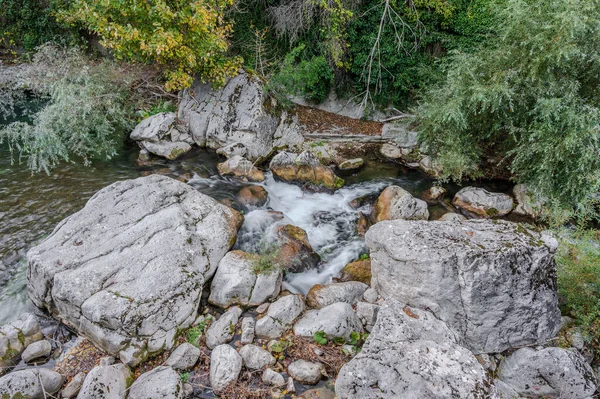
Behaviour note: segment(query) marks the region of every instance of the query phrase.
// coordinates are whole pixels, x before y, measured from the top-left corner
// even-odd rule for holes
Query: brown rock
[[[308,237],[305,231],[299,227],[288,224],[277,227],[277,235],[279,239],[280,246],[275,257],[275,262],[282,268],[291,272],[300,272],[309,269],[314,268],[320,260],[319,255],[314,252],[308,240]]]
[[[262,206],[266,203],[268,198],[268,194],[266,190],[261,186],[248,186],[241,189],[238,194],[238,200],[241,205],[246,206],[258,207]]]
[[[433,204],[440,202],[443,198],[447,191],[446,189],[440,186],[434,186],[424,191],[421,197],[422,199],[428,203]]]
[[[367,216],[362,212],[359,212],[359,218],[357,221],[357,231],[360,236],[364,236],[369,227],[369,220]]]
[[[246,181],[259,182],[264,181],[264,174],[254,166],[254,164],[242,156],[236,155],[224,162],[216,165],[220,175],[226,176],[227,175],[234,176]]]
[[[358,281],[370,285],[371,283],[371,259],[365,260],[358,260],[350,263],[345,266],[340,272],[339,281],[345,282],[350,281]]]
[[[269,166],[274,176],[281,180],[303,184],[311,188],[318,188],[320,187],[334,190],[341,187],[344,183],[343,179],[339,178],[331,169],[321,164],[317,158],[310,151],[306,151],[297,156],[292,153],[282,152],[276,155],[272,160]]]
[[[413,197],[410,193],[398,186],[389,186],[380,195],[374,207],[372,216],[375,223],[385,220],[393,220],[397,219],[408,220],[428,220],[429,216],[427,205],[424,201]]]

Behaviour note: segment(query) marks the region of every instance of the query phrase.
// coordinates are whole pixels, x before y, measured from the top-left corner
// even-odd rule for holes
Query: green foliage
[[[203,333],[204,329],[199,326],[197,326],[189,329],[187,333],[187,340],[188,342],[194,344],[192,345],[197,345]]]
[[[320,345],[326,345],[328,342],[327,334],[323,331],[318,331],[313,334],[313,338],[314,342]]]
[[[162,101],[146,109],[139,111],[140,120],[142,120],[159,113],[166,112],[176,112],[177,110],[176,106],[170,101]]]
[[[282,267],[278,262],[278,258],[280,247],[276,245],[265,245],[260,253],[253,262],[252,268],[253,274],[268,274]]]
[[[190,373],[188,372],[183,372],[185,373],[181,373],[180,376],[182,383],[186,383],[188,380],[190,376]]]
[[[369,260],[370,258],[370,257],[368,253],[364,253],[360,255],[359,260]]]
[[[458,179],[478,177],[485,171],[480,170],[481,159],[490,154],[506,154],[510,170],[517,179],[562,206],[582,205],[600,187],[600,143],[599,108],[600,96],[597,88],[600,84],[600,15],[597,11],[600,4],[598,0],[574,0],[569,2],[510,0],[496,11],[500,23],[496,28],[498,35],[473,54],[454,52],[444,82],[428,91],[419,110],[421,140],[437,153],[438,161],[444,168],[444,177]]]
[[[565,311],[574,317],[581,329],[585,340],[590,347],[595,351],[597,356],[600,355],[600,266],[600,231],[592,230],[579,237],[562,240],[558,253],[556,257],[559,292],[565,303]]]

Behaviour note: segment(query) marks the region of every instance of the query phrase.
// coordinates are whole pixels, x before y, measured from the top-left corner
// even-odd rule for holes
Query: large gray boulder
[[[291,328],[293,323],[305,309],[305,304],[301,295],[286,295],[270,305],[266,314],[261,318],[257,320],[255,327],[255,333],[257,337],[267,339],[275,339],[281,337],[285,332]]]
[[[242,217],[236,212],[185,184],[163,176],[152,175],[147,177],[118,182],[103,189],[93,196],[82,210],[63,220],[50,236],[28,252],[28,292],[32,301],[112,355],[120,355],[123,361],[134,366],[148,354],[172,347],[175,332],[192,324],[196,315],[204,282],[213,275],[219,262],[234,242]]]
[[[407,191],[398,186],[389,186],[381,193],[373,209],[373,222],[379,222],[385,220],[393,220],[397,219],[410,220],[426,220],[430,217],[426,201],[415,198]]]
[[[235,143],[242,143],[246,148],[246,156],[252,160],[268,155],[274,147],[291,146],[304,142],[298,123],[284,111],[270,113],[268,109],[278,109],[277,104],[272,104],[275,100],[268,97],[264,90],[263,83],[258,77],[243,72],[228,80],[224,87],[214,91],[210,84],[205,84],[198,81],[190,88],[183,91],[178,112],[178,117],[189,125],[189,131],[198,146],[216,149]]]
[[[129,392],[128,399],[183,399],[183,384],[180,375],[170,367],[160,366],[141,375],[131,386]]]
[[[133,378],[131,370],[125,364],[118,364],[107,366],[99,366],[92,369],[87,375],[76,399],[123,399],[127,397],[127,389]]]
[[[552,254],[556,248],[556,241],[545,235],[528,230],[521,225],[502,221],[475,220],[460,222],[451,221],[443,222],[405,221],[397,220],[377,223],[366,233],[366,243],[370,250],[372,270],[372,286],[383,298],[395,298],[409,305],[428,309],[464,337],[466,346],[476,353],[498,353],[510,348],[545,342],[555,336],[561,325],[560,314],[557,303],[556,272]]]
[[[469,216],[484,218],[490,218],[498,216],[503,216],[509,213],[512,209],[514,204],[512,199],[508,194],[490,192],[482,188],[472,187],[465,187],[456,194],[453,200],[454,205]]]
[[[211,293],[209,297],[209,302],[223,308],[227,308],[235,304],[243,306],[257,306],[268,300],[276,298],[281,289],[283,274],[282,270],[276,267],[271,270],[261,270],[257,269],[260,259],[260,255],[250,254],[237,249],[226,254],[220,262],[211,285]]]
[[[592,396],[597,386],[597,380],[592,369],[579,352],[556,347],[550,347],[539,350],[528,348],[523,348],[504,359],[500,366],[498,373],[498,378],[520,394],[527,397],[536,397],[570,399],[584,399]]]
[[[134,129],[130,136],[131,139],[137,141],[140,147],[158,156],[173,160],[191,150],[192,138],[186,132],[187,126],[178,125],[177,121],[176,114],[172,112],[162,112],[149,117],[140,122]]]
[[[366,284],[356,281],[349,281],[347,282],[336,283],[324,284],[326,285],[317,284],[312,287],[307,294],[306,301],[310,307],[319,309],[337,302],[345,302],[351,304],[355,304],[362,299],[364,292],[369,288]]]
[[[17,398],[38,399],[45,399],[49,395],[53,395],[59,391],[62,386],[64,379],[60,374],[48,369],[41,368],[37,369],[28,369],[16,371],[0,378],[0,398],[19,399]]]
[[[406,307],[396,300],[388,300],[381,309],[376,323],[361,352],[340,370],[335,385],[336,396],[340,399],[411,399],[415,398],[440,399],[468,398],[487,399],[495,397],[488,387],[485,371],[471,352],[459,345],[458,335],[430,313],[423,310]]]
[[[337,176],[332,169],[322,164],[312,152],[307,150],[297,155],[292,153],[283,151],[277,154],[270,162],[269,167],[275,177],[284,181],[300,184],[310,189],[317,190],[323,188],[333,190],[337,189],[343,186],[344,180]]]
[[[33,314],[25,313],[15,320],[0,327],[0,375],[10,368],[18,363],[21,356],[26,347],[32,343],[43,339],[38,320]]]
[[[360,320],[353,310],[352,305],[344,302],[338,302],[322,308],[318,310],[311,310],[306,312],[294,325],[294,334],[306,337],[312,337],[317,332],[323,331],[329,339],[342,338],[348,340],[352,332],[362,332],[363,328]]]

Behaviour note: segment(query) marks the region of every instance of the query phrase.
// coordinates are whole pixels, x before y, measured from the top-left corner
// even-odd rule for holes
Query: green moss
[[[499,213],[497,209],[495,208],[490,208],[486,210],[486,214],[491,217],[499,216],[498,215]]]

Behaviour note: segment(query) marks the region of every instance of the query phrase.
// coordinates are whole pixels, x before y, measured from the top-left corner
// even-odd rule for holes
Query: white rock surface
[[[30,344],[23,352],[21,356],[23,361],[27,363],[31,362],[35,360],[49,356],[52,350],[52,347],[49,341],[45,340],[41,340]]]
[[[242,313],[242,310],[238,307],[232,307],[226,312],[216,321],[212,323],[206,333],[206,346],[210,349],[212,349],[219,345],[231,342],[233,340],[235,333],[235,328]]]
[[[285,332],[291,328],[293,323],[296,319],[305,309],[305,304],[301,295],[288,295],[282,297],[270,305],[266,314],[256,322],[255,331],[256,336],[260,338],[273,339],[281,337]]]
[[[456,194],[453,200],[453,204],[467,214],[473,216],[484,218],[489,218],[499,216],[503,216],[509,213],[513,208],[513,200],[508,194],[490,192],[482,188],[472,187],[465,187]]]
[[[87,375],[83,372],[79,372],[70,381],[61,392],[62,399],[71,399],[76,397],[80,390]]]
[[[261,378],[263,382],[264,383],[271,386],[280,387],[286,384],[284,377],[283,377],[280,373],[276,372],[270,368],[268,368],[264,370],[264,371]]]
[[[43,339],[39,323],[35,315],[29,313],[25,313],[17,319],[0,327],[0,375],[7,369],[17,364],[25,348],[32,343]]]
[[[369,287],[363,283],[355,281],[351,281],[347,282],[335,283],[324,284],[326,285],[317,284],[310,289],[307,295],[306,300],[307,305],[313,308],[319,309],[337,302],[345,302],[351,304],[356,304],[362,297],[364,293]]]
[[[127,383],[133,376],[131,371],[125,364],[118,364],[109,366],[99,366],[94,368],[89,372],[76,399],[124,399],[127,395]]]
[[[143,374],[133,383],[129,390],[128,399],[183,399],[183,384],[180,376],[172,367],[160,366]]]
[[[213,349],[211,354],[210,375],[210,380],[213,391],[218,392],[237,380],[242,367],[242,358],[235,349],[228,345],[224,344],[218,346]]]
[[[201,353],[200,349],[191,344],[186,342],[181,344],[174,350],[166,361],[165,365],[173,368],[179,370],[187,370],[193,368],[198,361]]]
[[[244,344],[249,344],[254,341],[255,331],[255,327],[256,323],[254,317],[243,317],[242,320],[241,327],[242,331],[240,339],[240,343],[246,345]]]
[[[363,327],[358,317],[355,313],[351,304],[340,302],[325,307],[319,310],[309,310],[294,324],[294,334],[306,337],[312,337],[316,332],[323,331],[329,339],[338,338],[342,338],[349,339],[351,332],[363,332]]]
[[[386,188],[380,195],[373,209],[373,218],[375,223],[384,220],[393,220],[397,219],[410,220],[426,220],[430,217],[426,201],[415,198],[407,191],[398,186],[391,186]]]
[[[323,366],[320,364],[300,359],[301,360],[296,360],[289,364],[287,368],[288,374],[296,381],[300,383],[309,385],[313,385],[317,384],[320,380],[323,372]]]
[[[49,395],[53,395],[59,391],[62,386],[64,379],[59,373],[45,368],[38,368],[36,369],[28,369],[15,371],[5,376],[0,378],[0,397],[4,399],[6,397],[9,399],[15,398],[40,399],[44,399]]]
[[[272,366],[275,364],[276,360],[271,354],[270,352],[258,346],[250,344],[246,344],[238,351],[243,360],[246,367],[251,370],[257,370],[261,369],[266,366]]]

